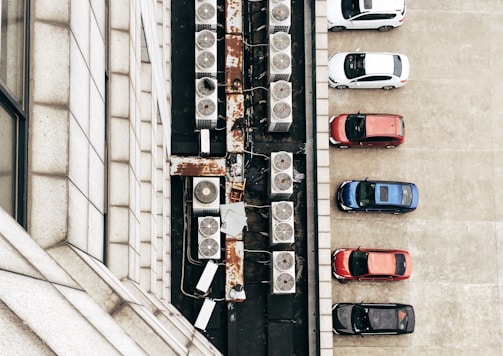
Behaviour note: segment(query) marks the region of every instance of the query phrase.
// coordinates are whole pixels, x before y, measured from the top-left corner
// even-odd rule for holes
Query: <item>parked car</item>
[[[352,280],[385,280],[389,281],[402,280],[409,278],[412,270],[412,259],[408,251],[402,250],[359,248],[345,248],[334,251],[332,255],[332,271],[335,278],[341,282],[346,282]]]
[[[405,19],[406,9],[406,5],[405,0],[327,0],[327,12],[328,30],[333,31],[342,31],[348,29],[376,29],[382,32],[385,32],[402,25]]]
[[[363,180],[351,180],[343,182],[339,187],[337,191],[336,198],[338,208],[342,211],[349,212],[383,212],[397,214],[411,212],[417,208],[419,198],[418,189],[415,184],[406,182],[370,180],[367,179]]]
[[[402,54],[394,53],[366,52],[358,52],[352,53],[344,52],[333,55],[329,58],[328,65],[328,82],[329,86],[337,89],[344,89],[348,88],[359,89],[383,89],[387,90],[404,86],[407,82],[410,70],[408,57]]]
[[[404,142],[405,130],[404,120],[402,116],[393,114],[366,114],[358,113],[356,114],[343,114],[336,116],[332,116],[329,120],[330,138],[330,142],[340,148],[359,147],[377,147],[394,148]]]
[[[340,303],[334,305],[332,309],[333,327],[334,334],[347,335],[391,335],[413,333],[415,326],[415,315],[413,307],[407,304],[393,303]]]

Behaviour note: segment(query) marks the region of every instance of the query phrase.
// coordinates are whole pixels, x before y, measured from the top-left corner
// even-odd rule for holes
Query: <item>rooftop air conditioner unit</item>
[[[272,251],[272,284],[272,294],[292,294],[296,291],[295,268],[295,252],[291,251]]]
[[[269,98],[268,128],[268,132],[288,132],[291,126],[293,120],[292,117],[292,83],[282,80],[270,83]]]
[[[204,29],[210,30],[217,31],[217,0],[195,0],[195,23],[196,31],[206,30]]]
[[[269,198],[276,199],[288,199],[293,192],[293,154],[289,152],[281,151],[271,153],[270,181],[269,186]]]
[[[285,32],[278,32],[270,35],[269,46],[269,81],[272,82],[280,80],[289,81],[292,72],[291,59],[291,35]]]
[[[203,30],[195,33],[195,66],[196,78],[209,77],[215,78],[217,73],[217,54],[216,33],[209,30]]]
[[[294,213],[293,202],[289,201],[280,201],[278,202],[271,202],[270,215],[270,241],[271,245],[290,243],[295,243],[294,226]]]
[[[199,215],[218,214],[220,205],[220,179],[217,177],[193,177],[193,215]]]
[[[268,30],[269,34],[271,34],[279,31],[288,32],[290,31],[291,23],[291,0],[269,0],[268,5],[269,14],[268,19]]]
[[[218,110],[217,106],[218,102],[217,85],[217,80],[209,77],[205,77],[195,80],[195,109],[196,113],[195,117],[197,129],[212,129],[216,128],[218,119]]]
[[[198,217],[198,259],[221,259],[221,247],[220,234],[220,222],[219,217],[213,216],[207,216],[203,217]]]

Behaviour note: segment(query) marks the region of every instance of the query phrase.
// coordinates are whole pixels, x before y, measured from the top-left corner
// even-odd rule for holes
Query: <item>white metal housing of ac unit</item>
[[[200,31],[205,29],[210,30],[217,31],[217,0],[195,0],[195,23],[196,31]]]
[[[268,3],[268,33],[271,34],[279,31],[288,32],[290,31],[291,23],[291,0],[269,0]]]
[[[269,193],[269,198],[280,199],[287,199],[293,192],[293,154],[290,152],[281,151],[277,152],[272,152],[271,155]]]
[[[217,80],[209,77],[204,77],[195,80],[195,111],[196,129],[213,129],[217,126],[218,116],[218,105]]]
[[[196,78],[209,77],[215,78],[217,74],[217,43],[216,32],[208,30],[203,30],[195,33],[195,68]]]
[[[268,132],[288,132],[292,124],[292,83],[282,80],[270,83],[269,98],[268,127]]]
[[[272,286],[271,290],[273,294],[292,294],[296,292],[295,265],[295,252],[291,251],[272,251],[272,278],[271,282]]]
[[[292,72],[291,39],[291,35],[285,32],[277,32],[270,35],[269,44],[269,81],[272,82],[280,80],[289,81]]]
[[[206,216],[202,217],[198,217],[198,259],[220,259],[221,257],[220,219],[216,216]]]
[[[218,214],[220,205],[220,179],[217,177],[193,177],[193,215]]]
[[[269,231],[271,245],[290,243],[295,243],[294,218],[294,207],[292,201],[279,201],[277,202],[271,202],[270,215],[270,233]]]

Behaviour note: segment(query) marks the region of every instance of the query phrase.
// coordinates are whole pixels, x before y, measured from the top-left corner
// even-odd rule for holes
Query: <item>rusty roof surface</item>
[[[244,131],[245,127],[244,122],[244,112],[245,108],[244,101],[244,94],[226,94],[226,144],[227,152],[232,153],[244,153]]]
[[[226,172],[226,165],[225,158],[206,158],[198,157],[176,156],[172,156],[170,159],[170,175],[175,176],[225,176]]]
[[[243,19],[242,8],[242,0],[226,0],[225,7],[225,16],[226,20],[225,23],[225,33],[243,33],[243,24],[242,17]]]
[[[240,284],[244,287],[244,273],[243,269],[244,261],[244,240],[236,238],[231,238],[226,235],[225,246],[225,270],[226,274],[225,285],[225,294],[226,300],[229,300],[229,294],[231,290],[236,284]]]
[[[243,39],[242,35],[225,34],[225,93],[243,93]]]

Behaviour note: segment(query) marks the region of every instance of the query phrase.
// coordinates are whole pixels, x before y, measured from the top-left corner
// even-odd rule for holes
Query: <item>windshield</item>
[[[348,79],[352,79],[361,76],[365,74],[365,53],[351,53],[346,56],[344,63],[344,68],[345,74]]]
[[[355,332],[367,331],[371,329],[370,321],[369,319],[368,308],[364,308],[360,306],[354,306],[352,312],[352,321],[353,327]]]
[[[398,327],[397,325],[398,330],[406,330],[408,321],[407,312],[405,307],[402,307],[397,310],[398,323]]]
[[[402,73],[402,64],[400,56],[396,55],[393,55],[394,63],[394,68],[393,72],[396,76],[400,77]]]
[[[366,137],[365,122],[366,115],[357,114],[359,115],[349,115],[346,121],[345,127],[346,135],[349,141],[357,141],[361,140]]]
[[[375,204],[375,184],[364,181],[358,184],[356,191],[356,199],[360,207],[364,207]]]
[[[354,16],[360,12],[359,7],[359,0],[342,0],[341,2],[341,6],[342,14],[345,19],[348,19]]]
[[[368,274],[368,253],[359,251],[352,251],[349,257],[349,269],[352,276],[359,276]]]
[[[408,185],[402,185],[402,206],[410,206],[412,202],[412,190],[410,186]]]

